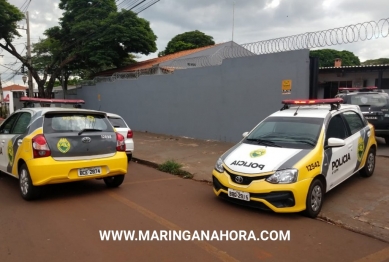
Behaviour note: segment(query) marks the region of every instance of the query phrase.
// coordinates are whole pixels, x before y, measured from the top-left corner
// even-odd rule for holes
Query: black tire
[[[123,183],[125,175],[114,175],[116,176],[107,177],[103,179],[107,187],[114,188],[114,187],[118,187]]]
[[[364,167],[360,170],[360,172],[361,176],[365,177],[369,177],[373,175],[375,167],[375,159],[376,153],[374,149],[375,148],[370,148],[368,152],[368,153]]]
[[[306,200],[306,210],[304,211],[304,215],[311,218],[316,218],[320,212],[323,204],[324,196],[325,192],[323,184],[320,179],[315,178],[312,182],[309,188],[309,189]]]
[[[129,162],[132,160],[132,154],[127,154],[128,163]]]
[[[33,185],[29,172],[28,168],[26,164],[22,164],[19,169],[19,187],[22,198],[28,201],[37,198],[37,197],[39,193],[39,188]]]

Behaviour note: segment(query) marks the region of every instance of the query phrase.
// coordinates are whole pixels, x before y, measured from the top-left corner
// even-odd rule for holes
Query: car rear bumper
[[[234,203],[259,209],[270,210],[281,213],[295,212],[299,212],[306,209],[306,198],[310,184],[313,179],[307,179],[291,184],[272,184],[265,181],[264,179],[253,182],[249,185],[244,186],[236,184],[232,182],[229,175],[225,173],[220,173],[213,169],[213,189],[215,194],[220,197]],[[250,193],[250,201],[239,200],[228,196],[228,188],[244,192]]]
[[[375,129],[375,135],[379,137],[384,136],[389,136],[389,129]]]
[[[61,161],[56,160],[51,157],[32,159],[26,162],[27,164],[33,184],[37,186],[48,184],[54,184],[85,180],[108,177],[109,176],[126,174],[128,165],[126,153],[122,152],[117,152],[114,156],[105,158],[87,160]],[[89,167],[101,167],[102,173],[98,175],[78,176],[78,169],[83,168],[87,168]]]

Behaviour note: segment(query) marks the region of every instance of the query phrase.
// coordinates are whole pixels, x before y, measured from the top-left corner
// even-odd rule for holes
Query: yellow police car
[[[39,192],[39,186],[60,183],[92,179],[103,179],[108,187],[116,187],[122,184],[128,167],[125,144],[125,138],[114,130],[104,112],[72,108],[46,107],[38,107],[34,108],[24,108],[13,113],[0,125],[0,170],[19,179],[20,191],[23,198],[27,200],[35,198]]]
[[[235,203],[252,207],[271,210],[278,212],[298,212],[303,211],[308,216],[314,218],[318,215],[322,207],[324,194],[337,186],[358,171],[363,177],[369,177],[374,173],[377,144],[375,138],[374,127],[365,119],[359,107],[355,105],[345,105],[340,97],[332,99],[304,100],[287,100],[281,101],[284,105],[280,110],[267,117],[249,132],[244,133],[241,141],[226,152],[218,159],[212,174],[214,193],[218,196]]]

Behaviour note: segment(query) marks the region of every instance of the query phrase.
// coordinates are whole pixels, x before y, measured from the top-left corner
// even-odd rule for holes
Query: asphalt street
[[[277,214],[236,206],[216,198],[209,183],[179,178],[133,162],[129,165],[129,172],[123,185],[116,189],[107,189],[101,180],[47,186],[43,188],[42,198],[32,202],[26,202],[20,197],[17,180],[4,174],[0,174],[0,261],[108,261],[300,261],[389,261],[389,244],[318,220],[309,219],[299,214]],[[253,231],[257,236],[264,230],[290,232],[290,240],[226,241],[101,241],[99,230],[113,230],[174,231],[187,230],[191,232],[203,230],[212,230]]]

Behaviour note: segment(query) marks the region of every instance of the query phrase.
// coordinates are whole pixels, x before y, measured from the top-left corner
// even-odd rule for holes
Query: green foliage
[[[204,33],[197,30],[194,31],[186,32],[182,34],[177,35],[170,40],[167,45],[166,49],[158,54],[158,56],[162,56],[175,53],[181,51],[193,49],[206,46],[212,45],[216,44],[215,43],[212,36],[205,35]]]
[[[180,176],[184,178],[193,178],[193,175],[188,172],[181,169],[182,168],[182,164],[178,163],[173,160],[169,160],[159,165],[158,170],[175,175]]]
[[[364,62],[362,62],[362,65],[378,65],[389,64],[389,58],[378,58],[380,59],[375,59],[367,60]]]
[[[320,49],[322,50],[318,50],[310,51],[310,56],[319,58],[319,66],[322,67],[333,67],[334,65],[335,59],[338,58],[342,59],[342,66],[350,66],[361,65],[360,61],[358,57],[354,55],[354,53],[345,50],[341,51],[330,49]]]
[[[0,40],[3,39],[7,41],[12,41],[15,37],[19,37],[21,36],[17,30],[17,22],[21,21],[24,17],[24,14],[20,12],[20,10],[6,1],[4,0],[0,0]]]

